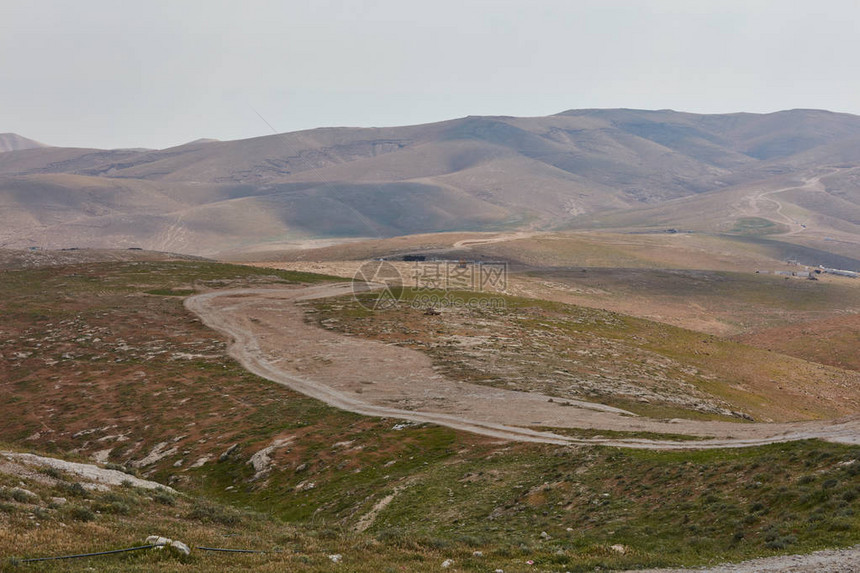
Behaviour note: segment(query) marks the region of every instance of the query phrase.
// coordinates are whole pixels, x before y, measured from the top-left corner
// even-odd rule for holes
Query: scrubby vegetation
[[[745,419],[744,414],[760,421],[782,421],[846,415],[860,407],[860,394],[853,390],[860,382],[858,374],[747,346],[727,339],[604,310],[527,298],[460,292],[435,292],[436,301],[473,301],[472,305],[441,305],[440,314],[428,317],[421,302],[428,293],[407,288],[397,306],[371,312],[373,294],[361,295],[360,299],[328,299],[314,302],[312,318],[322,327],[413,348],[431,355],[436,367],[450,377],[475,383],[527,391],[537,391],[563,399],[570,398],[601,402],[654,418]]]
[[[327,278],[199,262],[97,264],[0,273],[0,384],[4,397],[0,404],[0,450],[32,450],[78,461],[102,460],[106,465],[172,486],[178,493],[125,486],[96,491],[66,472],[44,468],[26,476],[0,473],[0,568],[24,570],[10,559],[108,550],[141,544],[147,535],[162,535],[197,546],[263,550],[264,554],[211,554],[195,549],[187,558],[162,550],[43,565],[38,570],[187,571],[418,571],[437,569],[448,558],[462,571],[569,571],[704,563],[854,544],[860,541],[860,448],[811,441],[739,450],[667,453],[503,443],[434,426],[365,418],[330,408],[247,373],[223,354],[226,344],[182,308],[182,291],[260,284],[288,284]],[[561,310],[543,307],[524,318],[536,327]],[[268,447],[265,464],[252,465],[252,457]],[[626,318],[606,313],[613,320],[628,324]]]

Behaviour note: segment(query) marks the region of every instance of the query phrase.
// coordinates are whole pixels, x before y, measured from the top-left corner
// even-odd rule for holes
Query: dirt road
[[[468,248],[472,246],[490,244],[517,240],[532,237],[540,234],[536,232],[516,232],[512,233],[502,234],[487,238],[461,240],[454,243],[451,248],[454,249]]]
[[[587,402],[550,400],[548,396],[475,385],[447,379],[435,370],[429,357],[417,351],[331,332],[305,322],[304,301],[349,294],[352,285],[344,283],[286,289],[243,289],[211,292],[186,299],[186,307],[200,317],[206,325],[232,338],[228,353],[254,373],[333,406],[360,414],[436,424],[502,439],[555,444],[598,444],[647,449],[696,449],[752,446],[812,438],[860,445],[860,416],[838,421],[779,424],[750,424],[681,420],[663,421],[643,418],[612,407]],[[691,435],[705,439],[693,441],[593,438],[579,438],[530,429],[536,427],[570,428]]]
[[[779,556],[753,560],[735,564],[724,564],[712,568],[682,569],[662,569],[638,570],[634,573],[854,573],[860,571],[860,545],[849,549],[821,551],[806,555],[793,555]]]
[[[763,203],[769,203],[775,207],[774,212],[790,230],[782,235],[794,235],[807,230],[807,225],[785,213],[783,203],[773,196],[789,191],[797,191],[802,190],[809,193],[815,192],[820,193],[826,193],[826,186],[820,182],[822,178],[838,171],[838,169],[832,169],[823,174],[805,179],[802,184],[766,191],[761,191],[748,197],[749,204],[748,209],[744,214],[750,216],[767,217],[771,210],[764,207]]]

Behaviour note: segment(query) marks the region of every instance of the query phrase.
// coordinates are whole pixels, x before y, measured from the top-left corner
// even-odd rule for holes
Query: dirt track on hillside
[[[435,370],[429,357],[417,351],[331,332],[307,323],[301,301],[349,294],[352,285],[341,283],[298,288],[244,289],[211,292],[187,298],[186,307],[200,317],[206,325],[232,338],[229,353],[251,372],[336,407],[364,415],[400,419],[420,423],[432,423],[502,439],[555,444],[599,444],[648,449],[696,449],[751,446],[813,438],[843,443],[860,444],[860,416],[833,422],[805,422],[778,424],[752,424],[683,420],[661,421],[639,417],[612,407],[585,402],[567,401],[569,406],[539,394],[506,390],[449,380]],[[575,438],[549,432],[533,430],[528,427],[572,428],[691,435],[708,439],[692,441],[592,438]]]
[[[710,568],[684,569],[660,569],[638,570],[634,573],[854,573],[860,570],[860,545],[847,549],[821,551],[806,555],[792,555],[778,556],[752,560],[735,564],[725,564]]]

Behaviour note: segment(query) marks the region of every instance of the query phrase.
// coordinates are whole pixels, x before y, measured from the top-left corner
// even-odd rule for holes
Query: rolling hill
[[[48,147],[45,144],[26,138],[14,133],[2,133],[0,136],[0,153],[5,152]]]
[[[139,247],[209,255],[232,249],[301,239],[335,237],[379,237],[447,231],[574,228],[649,229],[676,227],[713,233],[765,236],[811,247],[846,252],[856,247],[860,230],[860,117],[817,110],[795,110],[766,114],[697,115],[675,111],[608,110],[572,110],[544,118],[470,117],[424,125],[386,128],[327,128],[234,141],[197,141],[165,150],[46,148],[23,149],[0,153],[0,247]]]

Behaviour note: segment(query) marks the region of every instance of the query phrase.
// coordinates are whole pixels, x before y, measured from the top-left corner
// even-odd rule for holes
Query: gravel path
[[[821,551],[806,555],[793,555],[773,557],[753,560],[735,564],[724,564],[712,568],[700,569],[662,569],[638,570],[634,573],[855,573],[860,572],[860,545],[849,549]]]

